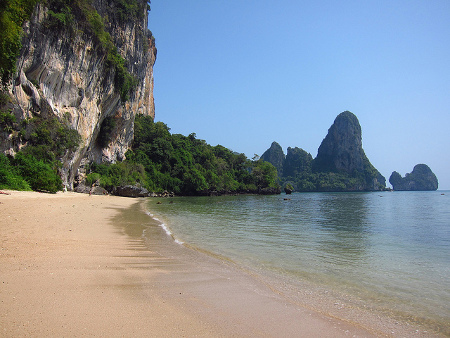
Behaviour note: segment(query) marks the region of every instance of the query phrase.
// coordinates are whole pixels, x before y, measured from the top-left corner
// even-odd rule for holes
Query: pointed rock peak
[[[318,149],[318,154],[315,160],[315,170],[320,171],[332,171],[330,172],[343,171],[349,173],[356,171],[360,172],[364,170],[364,163],[365,155],[362,146],[361,128],[357,117],[349,111],[345,111],[337,116],[332,126],[329,128],[328,133]]]
[[[319,147],[317,156],[314,160],[313,165],[313,170],[317,172],[343,172],[352,175],[356,173],[363,173],[365,178],[367,187],[363,189],[372,189],[380,184],[384,185],[385,179],[372,165],[366,156],[362,146],[362,140],[361,127],[357,117],[349,111],[345,111],[337,116],[332,126],[330,127],[326,136]]]
[[[283,151],[281,146],[275,141],[273,142],[272,143],[269,149],[274,150],[279,150]]]
[[[279,176],[282,176],[283,168],[283,164],[285,159],[285,155],[282,148],[277,142],[273,142],[268,150],[265,151],[261,157],[261,159],[270,163],[276,168]]]
[[[344,111],[337,116],[334,122],[335,123],[337,123],[337,121],[350,121],[359,125],[358,117],[349,111]]]

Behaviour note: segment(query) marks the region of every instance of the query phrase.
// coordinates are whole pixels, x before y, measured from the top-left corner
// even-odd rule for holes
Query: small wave
[[[173,239],[176,244],[182,245],[185,243],[181,241],[177,239],[176,239],[168,227],[151,213],[147,211],[146,210],[146,214],[152,218],[156,221],[157,221],[159,226],[165,231],[165,233]]]
[[[172,236],[172,232],[168,229],[164,223],[160,223],[159,226],[165,231],[167,235]]]

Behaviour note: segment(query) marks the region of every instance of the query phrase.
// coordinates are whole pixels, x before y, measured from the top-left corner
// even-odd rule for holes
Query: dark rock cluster
[[[413,169],[412,173],[407,173],[403,178],[398,172],[394,171],[390,176],[389,180],[394,190],[401,191],[432,191],[438,189],[438,180],[436,176],[427,165],[423,164],[417,164]]]
[[[145,188],[134,185],[128,185],[124,186],[118,186],[113,188],[112,194],[117,196],[130,197],[148,197],[150,196],[150,192],[146,189]]]
[[[357,118],[353,113],[346,111],[337,116],[333,124],[319,147],[317,156],[315,160],[307,151],[297,147],[287,149],[286,157],[279,143],[273,142],[271,146],[260,158],[271,163],[276,167],[281,181],[294,181],[299,191],[368,191],[385,189],[386,180],[375,167],[371,164],[362,147],[362,138],[361,127]]]

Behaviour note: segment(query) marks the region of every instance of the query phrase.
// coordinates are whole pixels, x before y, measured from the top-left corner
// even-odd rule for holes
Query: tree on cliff
[[[16,69],[16,61],[19,55],[21,47],[22,30],[22,26],[25,21],[29,19],[31,15],[37,0],[9,0],[0,2],[0,72],[1,82],[3,86],[6,86],[11,79]]]
[[[58,172],[61,166],[60,159],[70,153],[76,150],[81,139],[79,134],[74,130],[66,127],[55,119],[44,119],[36,117],[28,120],[26,125],[19,130],[22,138],[28,144],[13,156],[6,157],[2,154],[3,158],[0,164],[5,166],[3,176],[0,172],[0,185],[3,189],[7,188],[21,190],[27,190],[29,189],[41,191],[55,192],[62,189],[62,182]],[[25,185],[21,181],[27,182]],[[0,132],[2,127],[0,124]]]

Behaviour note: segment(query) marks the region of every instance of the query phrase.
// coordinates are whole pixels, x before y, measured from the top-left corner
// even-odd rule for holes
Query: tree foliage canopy
[[[15,64],[20,52],[21,46],[22,26],[25,21],[29,19],[33,10],[37,0],[4,0],[0,2],[0,72],[1,82],[3,86],[6,86],[11,79],[16,69]]]
[[[13,157],[8,157],[2,154],[0,160],[0,188],[4,189],[48,191],[53,193],[62,189],[62,182],[58,172],[61,165],[60,159],[68,152],[76,150],[81,139],[77,131],[69,128],[59,122],[56,118],[50,119],[44,119],[37,117],[28,120],[24,120],[21,125],[14,122],[6,126],[0,124],[0,132],[8,128],[14,130],[18,135],[27,145],[22,149]]]
[[[119,185],[119,177],[109,170],[118,166],[129,168],[127,174],[122,176],[121,185],[138,183],[152,191],[171,191],[177,194],[188,195],[247,193],[279,193],[280,189],[278,182],[276,169],[269,163],[261,160],[255,161],[248,160],[244,154],[238,154],[220,145],[212,146],[201,140],[197,139],[194,133],[187,136],[176,134],[171,134],[167,125],[162,122],[154,122],[151,117],[138,115],[135,121],[135,133],[132,147],[126,154],[127,159],[123,163],[111,165],[91,166],[89,175],[94,175],[106,189],[111,188],[110,181],[115,185]],[[131,179],[123,180],[125,176]]]

